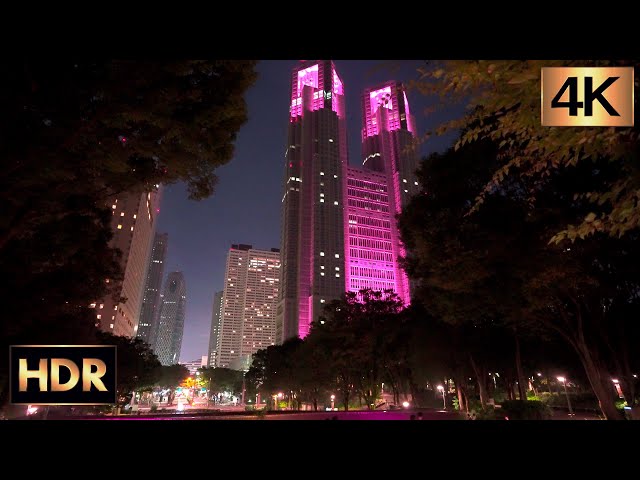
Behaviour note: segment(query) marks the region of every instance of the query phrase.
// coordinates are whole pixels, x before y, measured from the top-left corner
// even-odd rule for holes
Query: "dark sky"
[[[198,202],[188,200],[186,190],[182,184],[165,187],[156,231],[169,233],[168,252],[165,267],[165,279],[168,272],[179,270],[184,272],[187,290],[187,305],[182,348],[180,358],[182,362],[198,359],[207,354],[214,292],[222,289],[227,251],[232,243],[252,244],[256,248],[279,247],[281,198],[283,193],[284,158],[287,136],[289,97],[289,84],[292,69],[298,60],[261,61],[258,66],[259,78],[247,94],[248,120],[239,133],[234,158],[226,165],[217,170],[219,183],[213,196],[206,200]],[[406,81],[417,77],[417,68],[423,62],[415,61],[389,62],[369,60],[336,60],[335,65],[345,87],[350,164],[360,164],[361,94],[364,88],[389,80]],[[442,122],[451,112],[440,111],[425,113],[425,108],[437,102],[411,90],[408,95],[411,113],[415,115],[420,134]],[[452,142],[451,135],[430,140],[423,146],[423,153],[442,150]]]

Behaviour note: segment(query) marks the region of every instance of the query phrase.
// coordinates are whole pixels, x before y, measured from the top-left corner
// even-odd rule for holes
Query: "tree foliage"
[[[399,224],[403,240],[408,250],[405,266],[418,285],[414,301],[422,302],[429,313],[453,326],[458,338],[458,349],[466,352],[478,382],[480,398],[487,397],[487,369],[506,356],[513,355],[515,371],[511,373],[520,387],[525,383],[520,345],[525,337],[558,336],[574,349],[607,418],[617,418],[612,396],[611,375],[624,375],[630,400],[635,398],[633,376],[628,376],[638,358],[632,353],[637,331],[629,314],[639,309],[640,278],[630,265],[635,265],[637,233],[629,232],[617,240],[598,233],[570,247],[549,243],[547,238],[573,215],[584,213],[590,206],[587,200],[573,197],[573,192],[616,170],[602,159],[591,165],[579,164],[570,172],[557,170],[537,186],[535,207],[527,201],[526,182],[519,177],[509,177],[487,194],[481,209],[468,215],[477,186],[485,182],[501,156],[490,140],[478,140],[427,158],[417,173],[425,190],[412,200],[400,217]],[[520,397],[527,393],[521,388]]]
[[[448,101],[455,99],[467,102],[469,107],[465,116],[441,126],[438,132],[458,127],[464,131],[455,148],[484,139],[490,139],[499,147],[500,163],[470,206],[468,211],[478,210],[495,189],[511,177],[518,176],[527,180],[526,192],[529,202],[534,203],[538,193],[538,183],[559,170],[571,171],[575,166],[601,160],[615,164],[618,172],[605,183],[594,183],[587,192],[573,192],[589,202],[590,207],[586,214],[569,216],[550,237],[554,241],[582,239],[599,232],[618,237],[640,225],[640,189],[638,109],[635,109],[635,127],[623,128],[588,127],[572,128],[542,127],[540,119],[540,80],[542,67],[567,66],[634,66],[637,70],[640,65],[637,61],[555,61],[532,60],[528,61],[451,61],[437,62],[420,70],[421,79],[412,85],[424,93],[440,95]],[[636,78],[635,99],[640,94]]]
[[[179,181],[186,182],[191,199],[202,199],[212,194],[215,183],[215,169],[231,160],[237,132],[248,117],[243,95],[256,79],[254,61],[162,61],[94,60],[78,61],[42,58],[5,61],[0,67],[0,188],[3,193],[3,207],[0,216],[0,260],[7,283],[5,296],[12,299],[0,323],[1,347],[16,344],[52,343],[53,337],[61,337],[61,344],[93,342],[95,313],[87,308],[91,302],[118,290],[121,284],[120,252],[110,247],[111,231],[108,197],[124,192],[142,192]],[[0,377],[7,375],[5,358],[0,363]]]

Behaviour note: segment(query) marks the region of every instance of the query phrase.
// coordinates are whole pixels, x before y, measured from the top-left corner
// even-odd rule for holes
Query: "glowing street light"
[[[333,393],[330,397],[331,401],[331,409],[333,412],[334,408],[335,396]]]
[[[444,387],[442,385],[438,385],[437,388],[437,390],[442,392],[443,402],[443,409],[446,409],[446,400]]]
[[[571,407],[570,399],[568,395],[566,384],[566,378],[562,376],[557,376],[557,380],[563,384],[568,406],[569,412],[569,416],[573,416],[572,405]]]
[[[404,408],[408,408],[410,405],[408,401],[404,401],[402,404],[402,405]]]

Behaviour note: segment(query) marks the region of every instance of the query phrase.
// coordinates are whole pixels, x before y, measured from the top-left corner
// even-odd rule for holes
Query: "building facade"
[[[277,335],[279,342],[296,336],[304,338],[309,331],[311,323],[319,317],[326,300],[339,297],[344,291],[344,193],[346,168],[348,163],[344,87],[333,62],[329,61],[302,62],[292,72],[288,142],[285,157],[285,190],[282,202],[282,222],[281,245],[282,260],[281,295],[277,310]]]
[[[224,291],[215,292],[213,306],[211,327],[209,344],[208,365],[212,367],[216,366],[220,335],[219,336],[220,323],[222,315],[222,308],[223,304],[222,302]]]
[[[285,158],[284,195],[282,199],[281,267],[281,285],[277,311],[277,343],[297,336],[303,338],[308,334],[311,323],[319,318],[326,303],[341,296],[346,291],[358,291],[364,288],[378,290],[393,289],[407,305],[410,301],[409,282],[397,259],[405,254],[398,232],[395,216],[419,188],[415,174],[418,162],[415,146],[415,127],[403,84],[393,81],[365,90],[362,99],[363,116],[362,145],[363,158],[360,166],[348,166],[344,86],[332,61],[306,61],[300,63],[292,72],[288,142]]]
[[[252,245],[238,244],[231,247],[228,254],[225,276],[225,284],[222,302],[222,314],[220,319],[218,347],[215,366],[229,368],[233,361],[241,357],[246,362],[254,352],[276,344],[276,313],[279,291],[280,259],[279,249],[263,250],[253,249]]]
[[[171,272],[166,279],[162,296],[162,304],[159,316],[158,328],[154,351],[162,365],[170,365],[178,363],[181,349],[186,311],[186,283],[182,272]]]
[[[154,236],[160,195],[160,190],[143,193],[123,193],[109,199],[109,205],[112,211],[112,223],[113,237],[110,243],[111,247],[119,249],[122,253],[121,259],[124,276],[121,288],[111,296],[96,301],[91,307],[96,308],[96,324],[101,330],[123,336],[134,337],[137,333],[151,248]]]
[[[162,282],[164,271],[164,263],[166,256],[168,245],[168,233],[160,234],[156,233],[151,251],[143,297],[137,336],[143,340],[153,348],[157,335],[158,321],[158,315],[160,310],[161,290]]]
[[[208,366],[207,365],[208,356],[202,356],[200,359],[182,363],[181,364],[185,366],[188,370],[191,377],[195,376],[199,368]]]

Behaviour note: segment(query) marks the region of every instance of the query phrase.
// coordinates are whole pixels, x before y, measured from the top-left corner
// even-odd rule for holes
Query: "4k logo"
[[[541,83],[541,94],[542,108],[541,117],[543,126],[608,126],[629,127],[634,125],[634,67],[550,67],[542,68]]]

